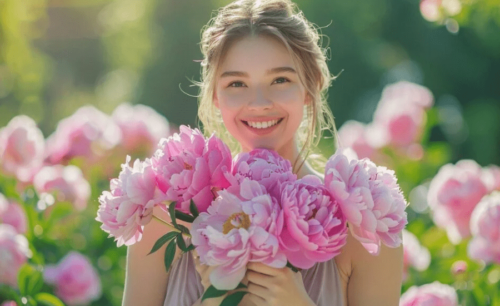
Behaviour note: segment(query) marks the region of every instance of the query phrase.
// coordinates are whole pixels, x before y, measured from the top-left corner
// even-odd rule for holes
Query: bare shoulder
[[[399,305],[399,300],[402,280],[403,258],[403,247],[391,248],[381,245],[380,255],[376,256],[369,254],[359,241],[355,239],[348,230],[347,242],[341,253],[335,258],[339,273],[343,283],[345,282],[344,295],[346,301],[345,305]]]

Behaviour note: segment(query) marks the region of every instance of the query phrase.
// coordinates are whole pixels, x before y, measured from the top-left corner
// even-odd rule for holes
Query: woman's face
[[[214,105],[220,109],[224,123],[229,132],[240,142],[244,151],[249,151],[255,148],[266,148],[278,151],[290,149],[294,142],[294,136],[302,120],[304,104],[310,102],[304,86],[300,81],[296,67],[285,46],[273,38],[262,36],[244,37],[233,43],[222,60],[216,78],[216,89],[214,93]]]

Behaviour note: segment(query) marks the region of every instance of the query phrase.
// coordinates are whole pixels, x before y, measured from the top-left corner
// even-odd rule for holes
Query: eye
[[[236,81],[231,83],[227,86],[230,87],[244,87],[242,86],[243,84],[243,83],[239,81]],[[238,86],[232,86],[236,84]]]
[[[274,80],[276,81],[274,82],[279,81],[277,82],[278,84],[283,83],[289,82],[291,81],[284,77],[280,77]]]

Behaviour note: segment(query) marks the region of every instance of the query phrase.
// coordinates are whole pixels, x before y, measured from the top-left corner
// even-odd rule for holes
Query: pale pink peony
[[[148,106],[139,104],[135,105],[131,105],[127,103],[123,103],[116,108],[113,112],[112,117],[115,122],[120,127],[123,137],[121,145],[129,152],[134,152],[140,150],[144,152],[149,152],[155,149],[157,144],[161,138],[169,136],[169,124],[166,118],[155,111],[155,110]]]
[[[435,281],[435,282],[428,284],[423,285],[419,287],[413,286],[408,289],[401,297],[399,306],[458,306],[458,297],[456,292],[454,288],[448,285],[443,284],[439,282]]]
[[[27,221],[26,214],[23,208],[18,203],[11,201],[7,200],[4,195],[0,193],[0,223],[10,224],[16,229],[17,233],[24,234],[27,229]]]
[[[381,101],[379,103],[378,108],[384,108],[388,104],[398,103],[402,106],[414,106],[422,108],[427,109],[433,106],[434,102],[434,98],[432,92],[427,88],[421,85],[406,81],[400,81],[389,85],[385,87],[382,93]]]
[[[52,284],[56,287],[55,294],[68,305],[87,305],[100,297],[102,292],[100,279],[97,272],[87,257],[75,251],[71,251],[56,265],[46,265],[44,272],[44,279],[48,284]]]
[[[55,132],[47,139],[47,148],[46,155],[49,162],[55,164],[67,161],[75,157],[83,157],[88,161],[93,162],[99,160],[105,153],[119,144],[122,140],[122,135],[120,129],[109,116],[105,114],[91,105],[87,105],[80,108],[72,115],[60,121]]]
[[[28,258],[32,257],[32,253],[29,247],[28,241],[26,237],[16,232],[15,228],[9,224],[0,224],[0,284],[6,284],[16,288],[18,287],[17,280],[17,274],[22,265],[26,263]]]
[[[340,253],[341,249],[346,244],[347,233],[346,220],[338,204],[324,187],[320,179],[316,176],[308,175],[294,182],[286,182],[281,185],[281,205],[282,209],[278,221],[278,228],[280,244],[288,260],[293,266],[303,269],[310,269],[315,263],[328,261]]]
[[[15,301],[11,300],[7,301],[6,301],[1,304],[1,306],[17,306],[17,303]]]
[[[12,118],[6,127],[0,129],[0,162],[2,167],[5,172],[15,175],[20,180],[24,182],[31,180],[33,171],[42,165],[44,156],[45,144],[43,135],[32,118],[22,115]]]
[[[83,211],[86,207],[91,194],[91,189],[90,185],[84,177],[82,171],[77,167],[73,165],[66,166],[60,165],[55,165],[53,166],[46,166],[40,169],[33,179],[33,183],[35,188],[39,194],[46,193],[55,193],[56,199],[59,201],[65,201],[72,202],[77,211]]]
[[[276,151],[265,149],[255,149],[249,152],[244,152],[237,155],[233,161],[232,174],[237,181],[240,181],[244,178],[249,178],[258,182],[264,186],[269,194],[274,197],[279,198],[280,194],[280,184],[286,182],[294,181],[298,178],[293,172],[292,167],[290,162],[279,155]]]
[[[420,0],[420,10],[422,15],[427,21],[434,22],[442,22],[445,18],[457,15],[461,12],[462,8],[461,0]]]
[[[483,168],[483,175],[482,173],[483,180],[489,192],[495,191],[496,190],[500,191],[500,167],[495,165],[490,165],[490,166]]]
[[[437,174],[431,181],[427,198],[429,206],[433,213],[433,218],[436,225],[445,229],[451,242],[456,244],[470,235],[469,226],[470,217],[472,212],[482,197],[488,193],[488,189],[482,180],[482,169],[474,160],[461,160],[454,165],[447,164],[440,168]]]
[[[117,178],[111,180],[110,185],[111,190],[103,192],[99,199],[100,204],[97,214],[96,220],[102,222],[101,229],[110,234],[108,237],[114,237],[118,247],[124,244],[128,246],[136,243],[141,240],[144,226],[151,221],[153,214],[153,208],[165,199],[157,187],[155,181],[155,174],[151,166],[151,161],[147,158],[143,163],[136,159],[132,167],[129,166],[130,156],[127,156],[126,163],[122,165],[122,170]]]
[[[471,217],[470,224],[471,232],[473,237],[469,243],[468,248],[468,253],[470,257],[479,260],[483,260],[488,263],[495,263],[500,264],[500,193],[498,191],[484,197],[476,207],[473,212]]]
[[[328,161],[325,170],[325,186],[339,204],[349,223],[349,227],[354,237],[359,240],[369,253],[375,255],[379,254],[381,242],[392,249],[401,245],[401,232],[407,223],[406,203],[398,184],[394,172],[384,167],[378,167],[368,159],[357,160],[353,159],[349,160],[341,151],[337,151]]]
[[[198,129],[192,129],[186,126],[180,126],[180,133],[161,140],[152,161],[154,167],[159,188],[165,193],[167,200],[177,202],[176,208],[184,212],[189,212],[190,201],[193,200],[200,212],[204,212],[217,195],[217,191],[230,186],[225,174],[231,170],[231,154],[229,149],[220,139],[213,135],[207,140]]]
[[[342,147],[348,147],[353,149],[356,153],[359,158],[372,158],[375,152],[375,149],[368,136],[368,126],[360,122],[352,120],[349,120],[344,123],[339,130],[338,134]]]
[[[262,185],[247,178],[242,181],[240,187],[240,193],[236,195],[224,190],[220,191],[218,196],[208,208],[206,212],[201,213],[194,221],[191,228],[192,242],[200,256],[200,261],[205,265],[216,266],[209,277],[211,282],[217,289],[226,290],[234,289],[245,276],[247,262],[260,262],[276,268],[283,268],[286,264],[286,256],[280,251],[278,239],[274,234],[277,229],[275,220],[278,216],[279,206],[275,199],[270,196]]]
[[[418,240],[418,238],[412,233],[406,230],[402,230],[403,244],[403,281],[407,280],[408,273],[408,269],[411,267],[419,271],[425,271],[429,266],[431,258],[430,253],[427,248],[423,247]]]

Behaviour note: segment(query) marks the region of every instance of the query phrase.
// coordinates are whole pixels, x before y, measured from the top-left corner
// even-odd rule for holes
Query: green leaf
[[[189,206],[190,210],[190,211],[194,218],[198,217],[199,213],[199,212],[193,200],[191,198],[190,207]]]
[[[184,240],[181,233],[179,233],[176,237],[177,245],[183,252],[187,252],[187,248]]]
[[[35,293],[39,292],[43,285],[43,276],[41,272],[36,270],[34,267],[28,264],[24,264],[21,268],[18,273],[18,285],[20,293],[24,296],[31,295],[35,294]]]
[[[190,244],[187,248],[185,252],[188,252],[195,249],[195,246],[192,244]]]
[[[176,242],[173,238],[168,245],[165,251],[165,255],[164,260],[166,271],[168,272],[170,268],[172,263],[175,256],[176,246]]]
[[[34,298],[35,300],[42,305],[49,306],[64,306],[64,303],[59,299],[55,296],[47,293],[39,293],[34,296]]]
[[[221,306],[231,306],[238,305],[244,296],[244,295],[248,293],[247,291],[239,291],[227,296],[222,302],[220,305]]]
[[[293,272],[297,272],[299,271],[298,268],[294,267],[290,262],[287,262],[286,266],[290,268]]]
[[[176,202],[171,202],[169,206],[169,213],[173,224],[176,229],[178,225],[177,226],[175,211]]]
[[[192,223],[194,221],[194,217],[190,215],[189,215],[177,210],[175,210],[175,215],[176,219],[179,219],[186,222]]]
[[[209,298],[213,298],[222,296],[228,292],[227,290],[222,290],[216,289],[212,284],[204,293],[202,297],[202,303],[205,299]],[[233,304],[236,305],[238,304]]]
[[[178,232],[174,231],[171,231],[160,238],[158,239],[152,249],[147,255],[153,253],[163,246],[164,244],[172,239],[177,235],[178,235]]]
[[[182,233],[190,234],[190,232],[188,228],[183,225],[179,224],[178,223],[177,227],[180,231],[181,230]]]

